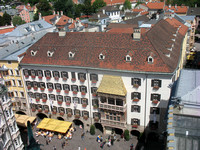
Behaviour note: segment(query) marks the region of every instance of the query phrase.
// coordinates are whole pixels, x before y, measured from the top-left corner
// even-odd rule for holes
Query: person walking
[[[83,132],[81,136],[81,137],[83,141],[84,137],[85,133]]]
[[[50,144],[49,143],[47,139],[46,140],[46,145]]]
[[[133,146],[133,142],[130,146],[130,150],[133,150],[134,144]]]
[[[55,145],[54,147],[53,145],[53,150],[57,150]]]

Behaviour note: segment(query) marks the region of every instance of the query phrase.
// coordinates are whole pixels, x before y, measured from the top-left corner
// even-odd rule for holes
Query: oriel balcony
[[[125,112],[126,110],[126,104],[125,104],[122,106],[109,104],[107,103],[101,103],[100,101],[99,106],[99,108],[102,109],[106,109],[116,111]]]
[[[109,120],[102,118],[101,117],[101,122],[104,126],[108,126],[116,128],[122,127],[120,128],[126,128],[126,124],[125,120],[118,121],[114,120]]]

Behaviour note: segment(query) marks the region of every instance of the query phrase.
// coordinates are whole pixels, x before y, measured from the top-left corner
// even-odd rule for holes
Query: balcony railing
[[[101,118],[101,123],[104,125],[113,127],[117,127],[118,129],[118,127],[125,128],[126,127],[126,123],[127,122],[123,121],[109,120]]]
[[[105,103],[99,103],[99,108],[103,109],[107,109],[116,111],[125,112],[126,110],[126,104],[124,104],[124,106],[113,105]]]

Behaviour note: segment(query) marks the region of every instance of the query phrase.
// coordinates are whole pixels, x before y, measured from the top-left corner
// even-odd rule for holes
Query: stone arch
[[[117,134],[121,135],[123,133],[123,129],[119,128],[114,128],[111,130]]]
[[[63,120],[65,119],[61,117],[57,117],[57,120],[65,121]]]
[[[48,118],[46,114],[42,113],[39,113],[35,116],[37,116],[38,121],[40,121],[45,118]]]
[[[73,122],[74,124],[80,126],[81,124],[83,129],[84,128],[84,124],[81,120],[77,119],[74,119]]]
[[[104,129],[103,131],[103,127],[101,123],[94,123],[95,128],[98,129],[103,133]]]
[[[16,114],[25,115],[26,115],[26,113],[22,111],[16,111]]]
[[[135,136],[139,138],[140,136],[140,132],[137,130],[131,130],[131,132],[130,132],[132,136]]]

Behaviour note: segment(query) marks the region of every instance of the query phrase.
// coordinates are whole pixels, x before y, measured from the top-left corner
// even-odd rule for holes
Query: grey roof
[[[100,11],[104,10],[103,9],[107,12],[117,11],[121,11],[120,10],[117,6],[105,6],[101,8]]]
[[[105,14],[101,13],[103,12],[98,12],[98,13],[91,15],[93,16],[89,19],[95,19],[100,20],[105,18],[109,18],[109,16]],[[98,16],[99,16],[99,17],[98,18]]]
[[[182,103],[192,105],[200,105],[200,101],[199,96],[200,98],[200,91],[199,93],[200,87],[200,70],[191,70],[183,69],[181,71],[179,79],[177,83],[177,88],[175,93],[175,97],[180,97]]]
[[[185,21],[193,21],[195,18],[194,14],[193,16],[179,16]]]
[[[123,21],[127,24],[134,24],[138,25],[138,22],[141,21],[145,22],[149,21],[149,18],[144,15],[142,16],[140,16],[133,19],[130,19]]]
[[[125,15],[125,17],[129,17],[130,15],[130,17],[134,16],[134,17],[138,15],[140,13],[138,12],[126,12]]]
[[[200,16],[200,7],[190,7],[187,12],[187,15],[191,15]]]
[[[18,10],[14,9],[9,9],[5,10],[2,10],[3,13],[5,13],[5,12],[12,16],[18,15],[19,14]]]

